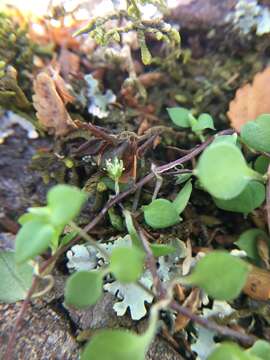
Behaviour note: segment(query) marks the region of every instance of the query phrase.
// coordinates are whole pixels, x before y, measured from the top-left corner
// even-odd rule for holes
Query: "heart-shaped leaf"
[[[260,155],[256,160],[254,164],[254,167],[255,171],[260,172],[258,173],[265,174],[267,172],[269,164],[270,164],[270,158],[263,155]]]
[[[167,108],[167,110],[171,119],[175,125],[185,128],[191,127],[190,126],[190,120],[189,116],[190,112],[188,109],[181,107],[174,107],[172,108]]]
[[[153,228],[156,229],[164,228],[172,226],[176,224],[180,221],[179,215],[173,203],[165,199],[156,199],[146,206],[143,206],[144,218],[147,224]]]
[[[247,214],[251,212],[255,209],[262,205],[265,199],[265,186],[259,182],[251,181],[247,185],[243,191],[236,197],[228,200],[214,198],[215,203],[219,208],[227,211],[238,212]]]
[[[103,279],[104,273],[101,271],[82,271],[72,274],[67,281],[65,289],[65,303],[68,305],[72,305],[77,308],[82,309],[87,307],[96,303],[101,296],[102,292]]]
[[[247,351],[249,354],[257,356],[259,359],[264,360],[269,360],[270,348],[270,343],[266,341],[262,340],[257,340],[254,345]]]
[[[154,256],[156,257],[165,256],[175,252],[176,250],[176,248],[174,246],[165,244],[150,244],[150,247]]]
[[[13,303],[20,300],[24,299],[32,283],[33,272],[33,268],[27,264],[17,265],[15,261],[15,253],[12,251],[0,251],[0,272],[1,276],[0,287],[0,303]]]
[[[130,248],[126,247],[121,247],[113,249],[110,259],[110,270],[119,281],[123,283],[127,283],[134,282],[140,278],[142,274],[144,266],[145,253],[141,250],[134,246]]]
[[[209,114],[205,113],[204,113],[199,116],[197,123],[192,126],[192,131],[196,132],[200,132],[206,129],[210,129],[215,130],[213,119]]]
[[[228,301],[236,298],[240,293],[246,282],[249,271],[249,265],[241,259],[222,251],[213,251],[205,256],[197,263],[193,272],[186,279],[187,283],[195,285],[205,290],[207,294],[215,299]]]
[[[86,194],[81,191],[78,188],[66,185],[56,185],[48,192],[47,199],[48,205],[51,211],[51,221],[54,226],[64,225],[66,224],[77,216],[83,204],[86,200]]]
[[[39,221],[34,220],[26,223],[23,226],[19,231],[16,238],[15,249],[15,254],[16,262],[21,263],[25,262],[30,259],[32,259],[36,256],[42,254],[50,245],[51,241],[53,242],[57,236],[55,230],[53,226]]]
[[[254,149],[258,151],[266,152],[270,152],[270,114],[264,114],[257,117],[256,121],[249,121],[242,127],[240,132],[242,140],[249,146]]]
[[[260,360],[260,359],[249,354],[239,347],[238,345],[230,343],[225,343],[217,345],[217,347],[213,352],[207,359],[208,360]]]
[[[213,196],[220,199],[231,199],[239,195],[244,189],[250,180],[253,179],[262,180],[262,176],[248,167],[244,158],[240,150],[236,145],[226,142],[219,142],[211,145],[204,151],[199,160],[198,166],[195,172],[204,188]]]
[[[248,257],[253,260],[259,265],[261,263],[261,259],[259,255],[258,250],[257,244],[258,244],[257,240],[259,236],[266,240],[268,244],[270,244],[270,240],[266,233],[263,230],[259,229],[250,229],[243,232],[235,243],[240,249],[245,251],[246,252]]]
[[[146,347],[142,337],[131,332],[124,330],[111,330],[102,330],[96,333],[92,338],[92,339],[86,347],[82,355],[81,360],[97,359],[100,360],[144,360],[145,358]]]

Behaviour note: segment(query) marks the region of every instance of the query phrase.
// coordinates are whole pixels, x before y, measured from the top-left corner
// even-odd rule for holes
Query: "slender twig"
[[[136,190],[141,188],[158,174],[163,173],[179,165],[191,160],[204,150],[216,137],[211,137],[205,142],[197,147],[192,151],[186,155],[172,162],[155,168],[155,174],[152,172],[143,178],[129,189],[119,194],[108,201],[99,213],[83,230],[86,233],[93,229],[102,219],[110,208],[114,205],[118,203],[129,195],[133,194]],[[35,277],[20,310],[13,328],[10,334],[6,352],[4,356],[3,360],[12,360],[12,353],[18,329],[20,326],[22,318],[26,311],[31,298],[35,291],[37,284],[37,278]],[[73,245],[77,243],[81,237],[77,236],[74,240],[57,250],[48,260],[44,262],[40,268],[40,275],[47,270],[51,265],[54,262]],[[217,135],[227,135],[231,134],[235,131],[230,129],[219,132]]]
[[[17,317],[10,335],[9,334],[9,339],[5,354],[3,360],[12,360],[12,355],[14,348],[15,343],[17,334],[18,334],[18,329],[20,328],[23,317],[26,311],[31,300],[32,295],[33,295],[38,284],[38,278],[39,277],[35,276],[34,277],[31,288],[29,290],[25,299],[24,300]]]
[[[147,261],[148,268],[151,273],[153,280],[153,284],[154,292],[158,293],[156,294],[159,299],[160,297],[163,292],[161,281],[158,275],[157,270],[156,262],[150,247],[147,239],[141,227],[138,226],[138,233],[140,238],[147,257],[146,261]]]
[[[224,336],[234,338],[247,345],[252,345],[257,339],[255,336],[251,335],[247,335],[235,330],[228,328],[230,327],[218,325],[217,323],[208,319],[195,314],[189,309],[186,307],[182,306],[175,301],[172,301],[170,305],[171,308],[181,314],[188,318],[192,321],[208,329],[216,332]]]

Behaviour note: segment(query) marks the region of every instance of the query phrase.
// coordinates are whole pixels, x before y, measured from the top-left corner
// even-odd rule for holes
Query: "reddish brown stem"
[[[141,188],[147,183],[153,179],[157,174],[161,174],[179,165],[191,160],[199,154],[213,141],[215,137],[211,137],[206,141],[202,144],[198,146],[192,151],[186,155],[174,161],[164,165],[155,168],[155,173],[152,172],[135,184],[129,189],[121,193],[108,201],[100,212],[83,230],[86,232],[88,232],[94,228],[102,219],[110,208],[114,205],[120,202],[129,195],[133,194],[136,190]],[[27,296],[24,301],[20,312],[18,315],[12,331],[10,335],[8,344],[6,352],[4,356],[4,360],[11,360],[12,353],[17,333],[19,327],[24,314],[26,311],[31,298],[35,290],[37,283],[37,279],[35,278],[30,289],[29,290]],[[77,236],[76,238],[66,245],[58,249],[53,256],[52,256],[40,266],[40,274],[44,273],[49,267],[54,262],[64,253],[72,246],[80,240],[80,236]],[[217,135],[227,135],[231,134],[235,131],[230,129],[219,132]]]
[[[186,307],[182,306],[175,301],[172,301],[170,305],[171,309],[172,309],[188,318],[192,321],[206,328],[222,335],[228,337],[236,339],[242,343],[246,345],[252,345],[257,339],[255,336],[251,335],[247,335],[239,332],[228,327],[219,325],[215,322],[197,315],[192,312],[191,310]]]

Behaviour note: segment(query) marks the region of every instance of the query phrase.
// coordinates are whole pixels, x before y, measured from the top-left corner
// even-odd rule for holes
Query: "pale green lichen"
[[[239,0],[236,4],[235,9],[233,13],[229,15],[227,20],[233,22],[235,28],[245,35],[249,34],[254,30],[256,31],[256,35],[260,36],[270,32],[270,12],[268,8],[262,5],[258,4],[258,0]]]

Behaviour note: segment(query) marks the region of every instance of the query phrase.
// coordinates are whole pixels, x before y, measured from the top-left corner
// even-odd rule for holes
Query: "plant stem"
[[[181,314],[188,318],[192,321],[208,329],[216,332],[224,336],[234,338],[247,345],[252,345],[257,339],[255,336],[251,335],[242,334],[241,332],[233,330],[226,326],[223,326],[219,325],[215,322],[194,314],[189,308],[182,306],[175,301],[172,301],[170,305],[171,308]]]
[[[179,165],[191,160],[203,151],[216,137],[211,137],[204,143],[196,147],[186,155],[172,162],[155,168],[155,173],[152,172],[143,178],[129,189],[108,200],[108,201],[96,217],[86,226],[82,229],[85,234],[94,228],[103,218],[109,209],[114,205],[118,203],[129,195],[134,194],[136,190],[140,189],[147,183],[153,179],[157,174],[161,174],[170,170]],[[20,311],[17,317],[13,328],[10,335],[6,351],[3,360],[11,360],[17,333],[24,315],[30,302],[31,298],[35,291],[38,281],[37,277],[35,277],[23,303]],[[51,265],[55,261],[72,246],[79,242],[81,238],[79,234],[71,242],[60,248],[46,261],[40,266],[40,274],[44,273]],[[233,134],[235,130],[229,129],[220,132],[216,135],[226,135]],[[197,316],[195,320],[194,314],[187,314],[184,315],[197,322],[198,322]],[[269,219],[270,221],[270,214]]]

